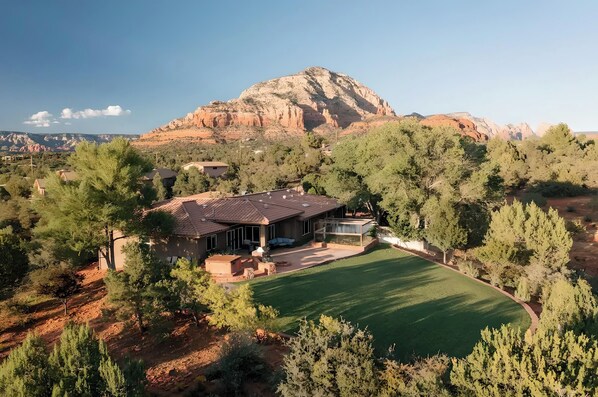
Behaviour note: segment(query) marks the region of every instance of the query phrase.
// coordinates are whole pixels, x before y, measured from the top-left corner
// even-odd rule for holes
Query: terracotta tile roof
[[[291,189],[283,189],[268,192],[252,194],[243,196],[252,201],[259,201],[302,211],[300,219],[306,219],[344,206],[335,199],[324,196],[304,194]]]
[[[206,198],[204,194],[175,198],[157,203],[153,206],[151,210],[161,210],[172,213],[176,220],[175,234],[180,235],[198,237],[226,230],[233,224],[268,225],[286,219],[296,217],[300,220],[309,218],[342,207],[336,200],[322,196],[308,195],[289,190],[280,190],[270,192],[223,198]]]

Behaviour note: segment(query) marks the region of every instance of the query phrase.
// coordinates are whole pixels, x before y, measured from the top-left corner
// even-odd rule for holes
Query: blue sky
[[[116,1],[0,1],[0,130],[41,132],[142,133],[181,116],[210,101],[231,99],[255,82],[297,72],[309,66],[321,66],[353,76],[389,101],[399,115],[414,112],[425,114],[465,111],[503,123],[527,121],[534,129],[539,122],[567,122],[575,131],[598,130],[598,2],[594,1],[298,1]]]

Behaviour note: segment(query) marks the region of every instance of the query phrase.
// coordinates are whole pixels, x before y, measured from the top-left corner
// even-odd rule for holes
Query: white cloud
[[[24,124],[33,125],[36,127],[49,127],[52,122],[51,118],[53,115],[47,111],[41,111],[32,115],[28,120],[24,122]]]
[[[121,116],[130,114],[132,112],[129,110],[125,110],[119,105],[111,105],[104,109],[89,109],[89,108],[79,111],[74,111],[70,108],[64,108],[61,113],[61,119],[82,119],[99,117],[104,116]]]

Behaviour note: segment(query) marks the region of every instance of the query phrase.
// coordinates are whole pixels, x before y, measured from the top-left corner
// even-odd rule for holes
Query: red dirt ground
[[[560,215],[569,221],[579,220],[586,230],[573,236],[573,246],[571,252],[571,264],[573,268],[582,270],[592,277],[598,277],[598,232],[597,228],[598,216],[598,211],[592,210],[589,204],[592,197],[586,196],[580,196],[580,197],[548,199],[548,206],[557,209]],[[589,223],[584,220],[586,216],[592,219]],[[567,211],[568,208],[574,211]]]
[[[0,322],[0,359],[8,355],[9,351],[23,341],[29,331],[33,331],[50,343],[54,343],[59,337],[67,321],[79,323],[88,323],[107,344],[112,355],[119,360],[127,356],[143,360],[149,383],[148,390],[153,396],[175,396],[194,388],[201,382],[208,393],[213,387],[210,382],[205,382],[202,378],[208,367],[216,361],[221,347],[228,335],[205,324],[197,326],[189,319],[180,318],[175,320],[175,329],[162,341],[157,341],[155,337],[143,335],[135,328],[114,319],[112,315],[104,315],[103,311],[109,308],[106,301],[106,289],[102,280],[106,270],[98,270],[94,264],[79,272],[84,276],[82,291],[71,300],[68,317],[63,315],[61,303],[54,300],[45,301],[34,307],[27,324],[20,324],[13,318],[3,315]],[[264,344],[264,355],[272,369],[280,366],[285,348],[278,342]],[[250,384],[252,394],[266,396],[273,395],[266,384]]]

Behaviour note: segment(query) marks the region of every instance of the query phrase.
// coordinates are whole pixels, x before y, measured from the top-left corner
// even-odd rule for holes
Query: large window
[[[306,235],[312,232],[312,224],[311,219],[310,219],[303,221],[303,235]]]
[[[259,226],[246,226],[245,229],[245,237],[249,242],[250,243],[260,243],[260,230]]]
[[[274,224],[268,226],[268,239],[270,240],[276,238],[276,225]]]
[[[243,229],[244,228],[240,227],[235,229],[227,231],[227,247],[231,249],[236,250],[240,249],[243,243]]]
[[[217,247],[217,235],[213,234],[206,237],[207,247],[207,252],[215,250]]]

